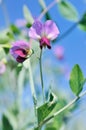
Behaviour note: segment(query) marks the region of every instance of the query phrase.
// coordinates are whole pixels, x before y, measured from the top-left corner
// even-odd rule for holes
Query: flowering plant
[[[23,10],[25,19],[18,19],[11,25],[9,19],[6,6],[4,1],[2,0],[0,3],[4,12],[7,26],[7,29],[3,29],[1,32],[0,39],[0,82],[4,94],[3,98],[4,106],[2,102],[2,106],[6,109],[2,109],[1,116],[0,130],[56,130],[67,129],[68,124],[72,114],[78,109],[80,104],[77,102],[80,98],[86,94],[86,90],[84,90],[84,86],[86,82],[86,79],[79,65],[76,62],[74,66],[70,73],[70,67],[66,64],[67,60],[65,54],[65,49],[64,45],[65,44],[61,45],[61,40],[67,36],[77,26],[79,26],[79,29],[86,31],[86,12],[79,20],[78,16],[78,12],[74,6],[70,2],[63,0],[62,1],[56,0],[52,2],[47,6],[43,0],[38,0],[42,10],[42,13],[36,18],[33,17],[28,7],[24,4]],[[66,32],[62,33],[62,31],[59,18],[53,21],[52,14],[50,17],[49,10],[56,4],[58,4],[58,10],[65,19],[69,20],[74,22],[74,25],[67,30]],[[69,79],[69,84],[70,88],[66,86],[65,80],[68,81]],[[73,93],[71,95],[70,89]],[[57,45],[58,41],[60,45]],[[71,100],[74,96],[74,98],[71,102]],[[71,126],[70,130],[73,129]],[[44,18],[42,22],[43,16]],[[74,122],[73,125],[74,127]],[[68,129],[69,130],[69,126]]]

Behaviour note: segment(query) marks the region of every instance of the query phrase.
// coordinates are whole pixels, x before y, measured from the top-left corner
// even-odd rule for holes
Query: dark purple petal
[[[21,57],[19,56],[16,58],[17,62],[22,63],[28,58]]]
[[[51,49],[50,40],[45,37],[44,37],[40,39],[40,46],[41,50],[42,48],[47,46],[50,50]]]
[[[55,23],[51,20],[47,20],[44,24],[43,26],[45,35],[48,39],[53,40],[58,36],[59,32],[58,28]]]

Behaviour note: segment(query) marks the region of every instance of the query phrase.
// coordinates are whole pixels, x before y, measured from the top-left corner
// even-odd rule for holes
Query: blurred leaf
[[[12,130],[17,129],[17,121],[15,117],[12,113],[11,111],[6,111],[3,115],[2,120],[3,130]]]
[[[2,121],[2,130],[13,130],[13,128],[9,121],[9,119],[4,115],[3,114]]]
[[[39,0],[39,4],[41,5],[42,9],[45,9],[46,8],[46,4],[45,4],[44,0]]]
[[[1,60],[6,57],[6,55],[4,50],[1,46],[0,49],[0,60]]]
[[[82,71],[77,63],[73,68],[71,73],[70,76],[70,81],[69,81],[71,89],[77,96],[79,95],[83,88],[83,86],[86,81],[86,80],[83,75]]]
[[[56,129],[53,125],[52,127],[49,123],[49,127],[48,125],[45,130],[57,130],[57,127]]]
[[[9,42],[10,40],[8,36],[7,35],[8,30],[6,28],[4,31],[3,29],[0,33],[0,44],[5,44]]]
[[[18,27],[13,24],[11,25],[10,26],[11,31],[15,34],[20,34],[20,30],[17,28]],[[11,37],[12,37],[12,36],[11,35]]]
[[[11,39],[14,39],[14,37],[13,33],[9,32],[7,32],[7,36]]]
[[[59,9],[59,10],[63,17],[69,20],[73,21],[77,21],[78,19],[78,13],[74,6],[73,6],[71,2],[70,4],[70,2],[66,0],[67,1],[62,0],[61,3],[60,1],[58,5]]]
[[[38,121],[38,125],[39,124],[51,113],[55,106],[57,102],[57,98],[55,94],[54,93],[50,93],[50,98],[48,102],[37,108]]]
[[[26,26],[28,28],[30,28],[32,25],[33,24],[27,23]]]
[[[4,50],[6,54],[9,52],[10,44],[8,43],[6,44],[0,44],[0,48],[1,46]]]
[[[32,66],[33,65],[37,65],[38,61],[39,63],[40,51],[39,42],[38,42],[34,40],[32,40],[31,47],[31,48],[34,52],[31,56],[30,58]]]
[[[81,30],[86,31],[86,14],[85,12],[82,18],[79,23],[79,26]]]
[[[24,16],[28,23],[33,24],[34,20],[30,11],[26,5],[25,6],[24,4],[23,9]]]
[[[46,20],[50,20],[51,18],[49,13],[47,12],[45,15]]]
[[[38,128],[34,128],[34,130],[40,130],[40,128],[36,127]]]

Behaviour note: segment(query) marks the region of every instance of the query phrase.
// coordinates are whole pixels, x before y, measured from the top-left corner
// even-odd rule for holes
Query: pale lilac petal
[[[6,66],[1,60],[0,62],[0,75],[4,73],[6,70]]]
[[[29,37],[33,39],[37,40],[41,38],[40,35],[37,34],[35,29],[32,27],[31,27],[29,31]]]
[[[54,50],[55,56],[60,60],[64,59],[64,47],[62,46],[56,46]]]
[[[45,22],[43,26],[45,35],[48,39],[53,40],[59,35],[59,31],[57,26],[56,25],[52,20],[49,20]]]
[[[29,37],[34,39],[37,40],[41,38],[42,28],[42,23],[39,21],[35,21],[32,26],[29,30]]]
[[[17,41],[13,43],[12,42],[13,46],[15,46],[25,49],[29,49],[30,47],[29,43],[25,42],[27,41],[25,41],[21,40]]]

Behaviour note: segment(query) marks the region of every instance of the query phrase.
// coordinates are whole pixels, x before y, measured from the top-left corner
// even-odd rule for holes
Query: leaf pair
[[[48,116],[52,111],[54,109],[57,102],[57,98],[55,94],[54,93],[50,93],[49,97],[49,101],[45,103],[41,106],[37,108],[37,112],[38,122],[38,126],[44,121],[44,119],[48,117]],[[39,130],[39,128],[37,128],[39,127],[35,128],[35,130]]]

